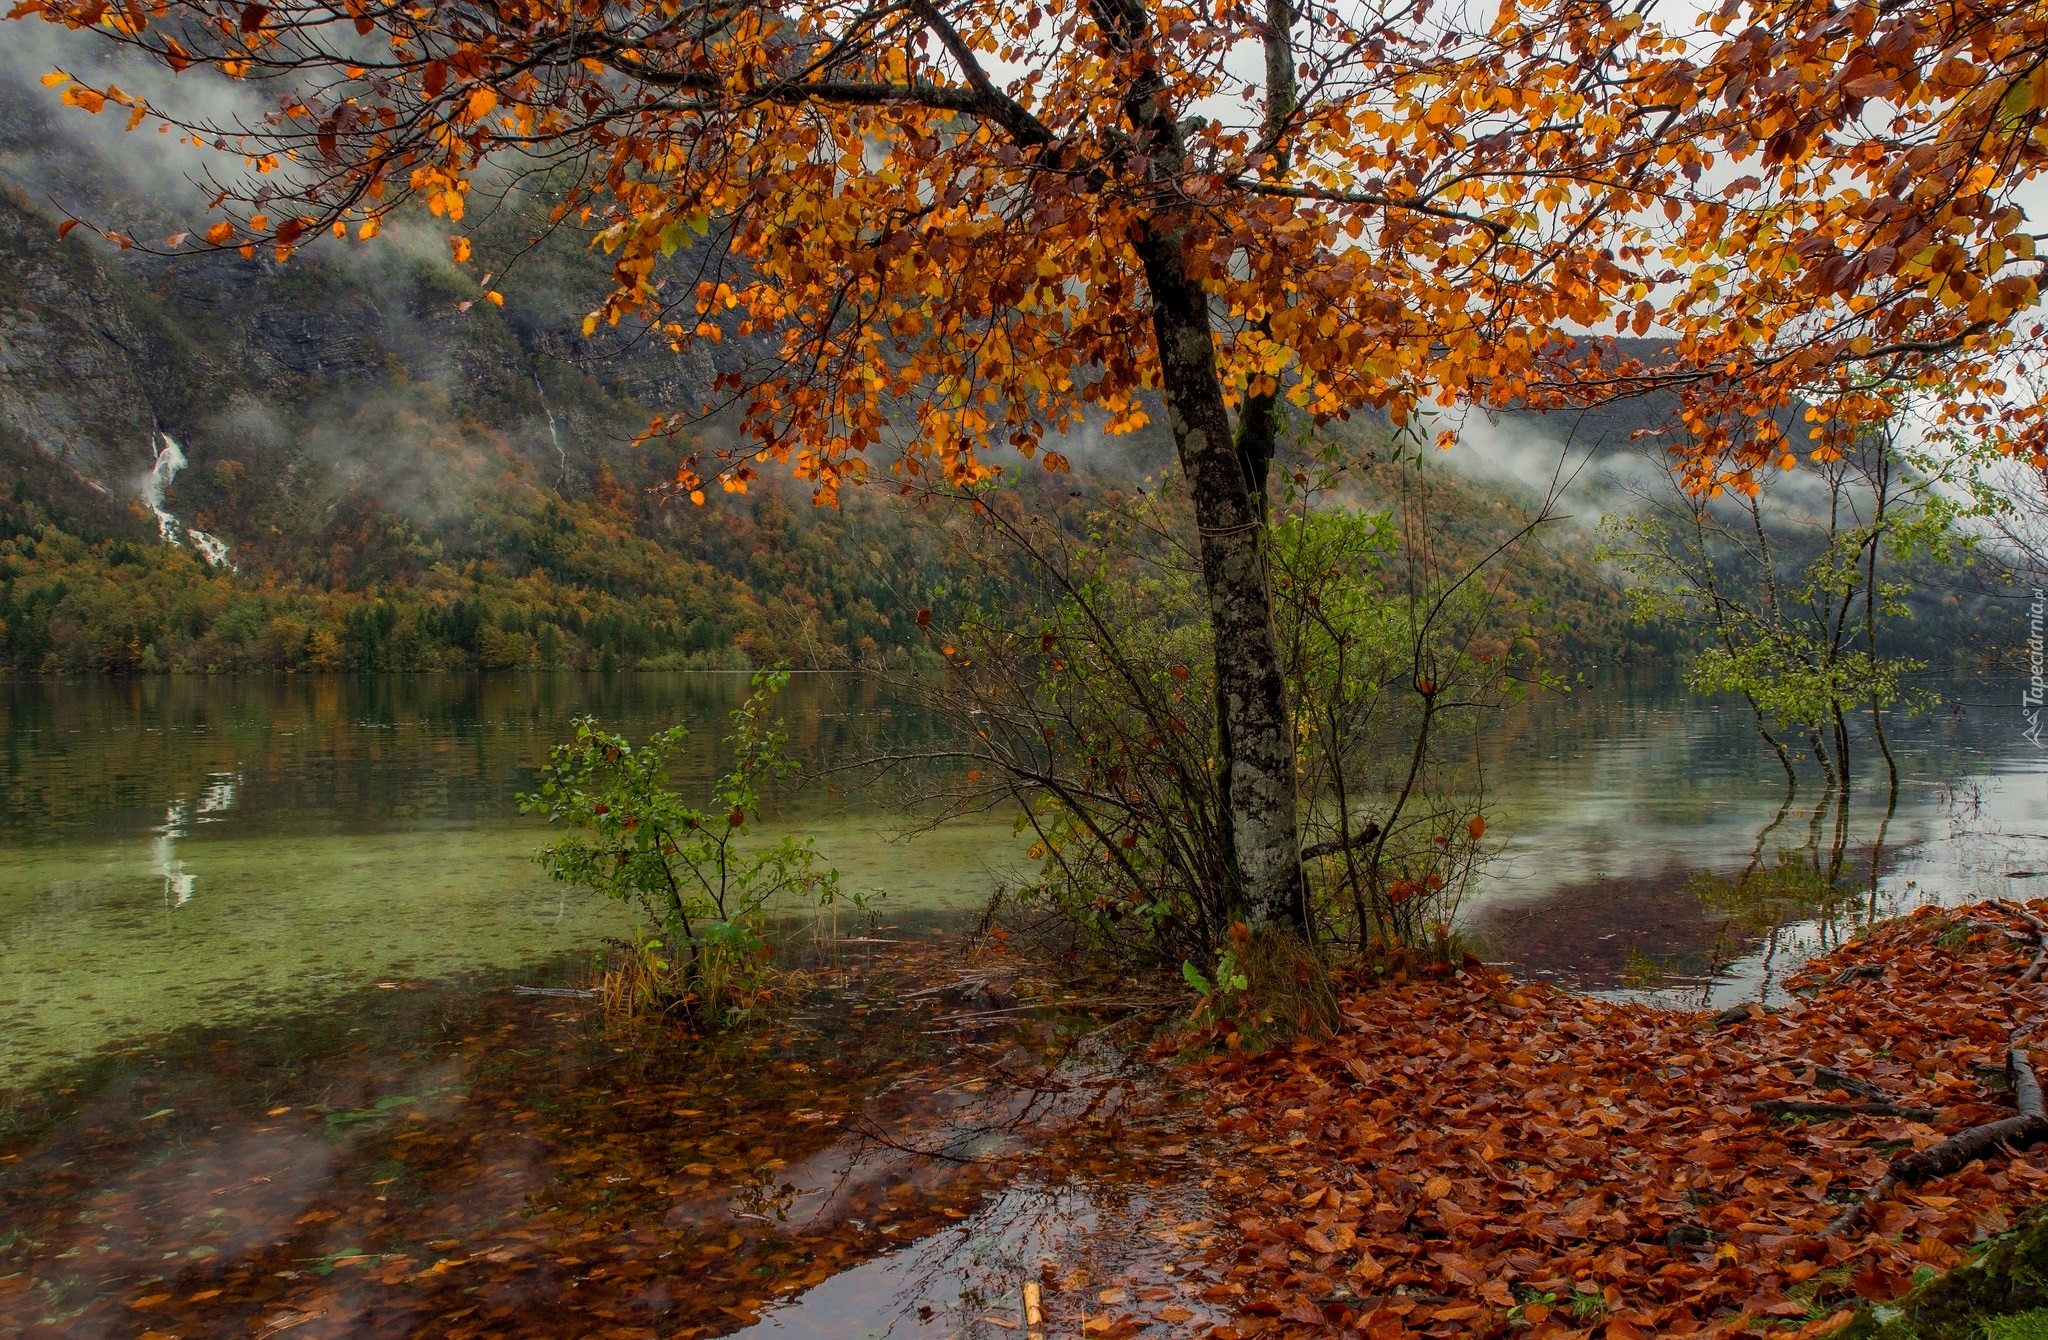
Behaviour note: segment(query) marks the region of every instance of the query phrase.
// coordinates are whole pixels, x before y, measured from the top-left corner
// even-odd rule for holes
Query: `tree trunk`
[[[1264,514],[1252,494],[1229,420],[1216,361],[1207,295],[1187,273],[1183,238],[1178,220],[1159,219],[1138,245],[1147,276],[1169,418],[1184,475],[1191,486],[1213,631],[1224,793],[1241,903],[1252,926],[1277,923],[1306,932],[1307,909],[1296,817],[1294,740],[1290,728],[1263,548]]]

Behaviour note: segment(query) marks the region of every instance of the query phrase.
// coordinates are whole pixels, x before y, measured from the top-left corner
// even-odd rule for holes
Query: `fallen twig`
[[[1769,1116],[1801,1116],[1823,1118],[1844,1118],[1862,1116],[1902,1118],[1919,1122],[1932,1122],[1939,1114],[1935,1108],[1907,1107],[1884,1101],[1861,1103],[1832,1103],[1774,1099],[1754,1102],[1751,1106],[1753,1111]]]
[[[1823,1091],[1841,1090],[1858,1097],[1874,1101],[1890,1101],[1887,1095],[1873,1083],[1854,1074],[1799,1058],[1784,1057],[1770,1063],[1784,1066],[1795,1071],[1812,1071],[1812,1086]]]
[[[2007,1074],[2019,1110],[2016,1115],[1966,1129],[1926,1149],[1906,1152],[1895,1158],[1881,1180],[1827,1226],[1823,1235],[1832,1236],[1850,1231],[1870,1210],[1900,1185],[1913,1185],[1958,1171],[1974,1160],[1990,1156],[2002,1148],[2020,1148],[2048,1137],[2048,1110],[2044,1110],[2042,1090],[2019,1035],[2015,1035],[2007,1057]]]
[[[2035,959],[2015,985],[2025,987],[2041,977],[2044,971],[2048,971],[2048,923],[2037,917],[2022,905],[2002,901],[1998,905],[2013,912],[2028,922],[2034,931],[2033,942],[2038,949]]]

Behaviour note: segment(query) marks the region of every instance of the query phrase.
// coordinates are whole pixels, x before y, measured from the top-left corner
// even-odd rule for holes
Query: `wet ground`
[[[1210,1230],[1179,1099],[1138,1052],[1159,1017],[1142,1006],[1024,981],[999,962],[969,963],[952,934],[846,947],[772,1018],[714,1041],[607,1028],[587,996],[533,993],[575,979],[568,962],[505,981],[391,982],[317,1011],[227,1028],[190,1028],[107,1053],[0,1109],[0,1333],[30,1337],[382,1337],[991,1336],[1024,1333],[1024,1284],[1036,1282],[1047,1334],[1185,1330],[1222,1317],[1196,1262]]]
[[[1231,1301],[1200,1264],[1212,1240],[1199,1141],[1144,1047],[1165,1006],[1041,985],[961,954],[959,935],[997,883],[1015,880],[1020,842],[1006,821],[952,827],[901,842],[877,800],[811,789],[776,810],[762,832],[810,835],[850,888],[882,893],[879,928],[848,912],[813,980],[773,1018],[717,1041],[607,1031],[587,997],[573,993],[600,944],[631,924],[621,909],[549,884],[530,858],[542,832],[512,800],[581,712],[634,734],[686,719],[706,746],[685,784],[705,783],[738,681],[702,676],[452,676],[0,685],[0,1335],[77,1338],[607,1336],[1029,1337],[1024,1285],[1037,1284],[1045,1336],[1198,1335]],[[1922,903],[2035,893],[2048,873],[2048,758],[2016,734],[2009,684],[1960,684],[1942,714],[1899,725],[1900,797],[1786,795],[1746,716],[1686,695],[1667,676],[1539,697],[1504,716],[1486,742],[1498,847],[1458,922],[1486,957],[1569,987],[1718,1007],[1780,991],[1785,971],[1869,921]],[[811,676],[788,699],[796,752],[820,766],[864,756],[926,730],[853,682]],[[1218,1153],[1258,1176],[1258,1149]]]

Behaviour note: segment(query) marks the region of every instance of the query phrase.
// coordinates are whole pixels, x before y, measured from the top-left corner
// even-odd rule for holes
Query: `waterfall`
[[[157,433],[161,445],[155,449],[152,469],[143,482],[141,492],[142,499],[156,518],[162,540],[170,545],[182,545],[188,541],[210,566],[236,570],[229,558],[229,547],[226,542],[197,528],[185,527],[164,506],[165,493],[179,472],[189,463],[179,444],[166,433]]]
[[[229,547],[226,542],[206,532],[193,528],[187,528],[187,534],[195,550],[213,567],[224,567],[235,571],[235,565],[229,561]]]
[[[553,413],[540,378],[536,371],[532,376],[547,422],[551,441],[558,456],[558,475],[557,486],[558,492],[563,488],[566,479],[567,457]]]
[[[188,463],[180,446],[167,434],[159,434],[161,446],[155,453],[153,468],[142,484],[142,498],[157,519],[161,537],[166,543],[178,545],[180,528],[176,518],[163,507],[165,492],[177,475]]]

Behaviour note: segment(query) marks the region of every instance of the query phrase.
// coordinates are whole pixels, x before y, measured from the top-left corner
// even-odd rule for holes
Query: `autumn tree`
[[[1668,224],[1658,243],[1678,279],[1637,306],[1632,328],[1675,337],[1661,356],[1608,358],[1605,373],[1577,367],[1571,389],[1583,397],[1593,383],[1678,386],[1686,407],[1673,443],[1686,485],[1698,496],[1733,488],[1755,495],[1759,470],[1838,461],[1872,435],[1889,436],[1909,417],[1940,434],[1961,434],[2024,463],[2033,473],[2022,486],[2037,496],[2048,459],[2048,427],[2034,374],[2044,352],[2038,222],[2029,219],[2028,190],[2048,164],[2048,9],[2020,0],[1838,4],[1825,0],[1726,0],[1665,53],[1634,70],[1639,98],[1672,108],[1706,150],[1711,171],[1671,178],[1657,206]]]
[[[287,255],[328,230],[367,240],[408,200],[461,228],[476,199],[540,171],[570,183],[552,218],[591,229],[613,259],[616,288],[585,326],[648,321],[677,346],[738,341],[767,355],[715,388],[743,425],[742,448],[681,461],[678,490],[742,489],[765,460],[785,461],[825,499],[878,469],[972,484],[1013,450],[1063,468],[1047,441],[1093,415],[1113,434],[1136,430],[1162,404],[1190,490],[1216,652],[1220,777],[1235,901],[1253,923],[1303,923],[1295,757],[1264,559],[1265,480],[1285,412],[1318,421],[1367,409],[1411,428],[1428,402],[1537,403],[1679,383],[1689,395],[1695,487],[1737,482],[1781,445],[1713,427],[1854,361],[1982,347],[2031,302],[2030,247],[2010,219],[1997,173],[2034,153],[2033,7],[1732,2],[1696,32],[1666,31],[1643,9],[1590,0],[1443,8],[1421,0],[886,0],[758,5],[711,0],[288,0],[21,0],[14,12],[89,30],[183,71],[199,67],[282,91],[262,127],[202,126],[73,70],[52,75],[66,101],[164,123],[246,154],[257,175],[224,185],[204,245]],[[1574,338],[1613,327],[1677,335],[1672,354],[1650,363]],[[1862,126],[1886,96],[1933,154]],[[1905,81],[1930,55],[1979,46],[1914,85]],[[676,429],[705,406],[677,406],[654,429]]]

